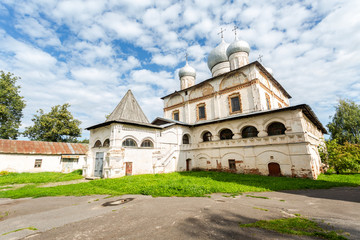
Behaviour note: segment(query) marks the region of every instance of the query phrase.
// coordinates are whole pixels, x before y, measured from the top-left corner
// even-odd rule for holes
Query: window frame
[[[285,124],[284,124],[280,122],[276,121],[271,123],[267,126],[267,130],[268,136],[274,136],[281,135],[285,135],[286,128]],[[274,132],[274,130],[280,130],[280,129],[280,128],[275,128],[273,131],[273,132],[269,132],[269,128],[274,124],[280,124],[284,127],[282,128],[281,129],[281,131],[282,132],[278,133],[276,131]]]
[[[265,98],[267,110],[271,110],[271,101],[270,97],[266,92],[265,94]]]
[[[102,144],[100,140],[96,140],[94,144],[93,148],[101,148],[102,146]],[[97,144],[98,143],[100,144]]]
[[[229,169],[229,170],[234,171],[236,171],[236,163],[235,159],[228,159]]]
[[[110,141],[108,137],[107,140],[106,138],[102,146],[105,147],[110,147]]]
[[[210,131],[206,131],[202,134],[202,138],[203,142],[208,142],[212,141],[212,133]],[[207,140],[205,140],[205,135],[207,134],[210,133],[210,138]]]
[[[252,126],[248,126],[244,127],[241,131],[241,137],[244,138],[249,138],[258,137],[258,134],[259,132],[256,127]],[[256,131],[256,136],[246,136],[244,137],[245,130],[249,128],[254,128]]]
[[[219,133],[219,136],[220,140],[229,140],[233,139],[234,134],[232,130],[227,128],[222,129]],[[224,131],[228,131],[227,130],[231,132],[232,136],[231,134],[231,138],[222,138],[222,134]]]
[[[34,168],[41,168],[42,164],[42,159],[35,159],[34,166]]]
[[[153,141],[149,140],[150,139],[146,139],[144,140],[143,140],[140,146],[142,148],[154,148],[154,144]],[[144,143],[150,143],[150,146],[143,146]]]
[[[174,110],[172,113],[172,119],[176,121],[180,121],[180,114],[179,110]],[[178,118],[179,119],[175,119],[175,114],[177,114]]]
[[[184,134],[182,138],[182,144],[186,144],[186,145],[190,144],[190,138],[189,134]],[[187,143],[185,143],[184,138],[185,137],[187,137]]]
[[[130,138],[125,138],[127,139],[124,139],[122,143],[122,147],[127,147],[134,148],[138,147],[137,143],[134,139]],[[127,141],[128,140],[132,140],[135,144],[135,146],[129,145],[124,145]]]
[[[196,107],[197,111],[197,118],[198,122],[200,120],[205,120],[207,119],[206,108],[206,104],[204,103],[199,103],[199,105],[198,103]],[[204,118],[200,118],[200,108],[203,107],[204,107]]]
[[[232,94],[228,96],[229,110],[230,114],[242,113],[242,106],[241,97],[240,93],[235,93],[233,94]],[[234,98],[238,98],[239,106],[239,110],[233,111],[232,99]]]

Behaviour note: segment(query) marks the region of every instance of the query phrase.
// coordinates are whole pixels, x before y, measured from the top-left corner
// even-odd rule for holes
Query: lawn
[[[243,192],[254,192],[273,191],[297,189],[313,189],[328,188],[342,186],[360,186],[360,174],[348,175],[321,175],[318,180],[302,179],[282,177],[272,177],[253,175],[247,175],[218,172],[205,172],[178,172],[166,174],[153,174],[130,176],[114,179],[107,179],[95,180],[85,183],[58,186],[42,188],[33,184],[14,190],[0,191],[0,198],[44,197],[47,196],[80,196],[97,194],[112,195],[135,194],[158,196],[168,196],[201,197],[206,196],[212,193],[220,193],[239,194]]]
[[[0,175],[0,186],[15,184],[33,183],[37,184],[38,183],[42,183],[57,182],[68,181],[82,178],[81,171],[77,170],[75,171],[67,174],[56,172],[52,172],[30,173],[9,173],[4,175]]]

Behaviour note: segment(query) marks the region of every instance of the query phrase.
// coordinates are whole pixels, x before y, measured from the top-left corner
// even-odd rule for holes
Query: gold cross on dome
[[[227,30],[222,28],[221,29],[221,30],[218,34],[218,35],[221,34],[221,38],[223,39],[223,32]]]

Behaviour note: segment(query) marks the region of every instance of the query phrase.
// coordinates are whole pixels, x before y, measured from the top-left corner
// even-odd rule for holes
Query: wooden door
[[[103,161],[104,153],[102,152],[97,152],[96,154],[95,163],[94,176],[97,177],[102,177],[103,167]]]
[[[132,174],[132,162],[126,162],[126,174],[127,176],[131,176]]]
[[[187,159],[186,162],[186,171],[190,171],[190,169],[191,159]]]
[[[273,163],[270,163],[268,164],[269,176],[281,176],[281,172],[280,165],[277,163],[271,162]]]

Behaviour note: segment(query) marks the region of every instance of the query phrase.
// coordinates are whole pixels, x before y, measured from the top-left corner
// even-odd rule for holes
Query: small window
[[[124,140],[122,144],[123,147],[135,147],[137,146],[136,142],[132,139],[130,138],[128,138]]]
[[[267,94],[265,94],[266,102],[267,111],[268,110],[272,109],[271,108],[270,96]]]
[[[230,159],[228,160],[229,164],[229,168],[230,170],[234,170],[235,171],[236,170],[236,166],[235,161],[234,159]]]
[[[268,134],[269,136],[280,135],[285,134],[286,129],[284,125],[285,124],[283,124],[279,122],[273,122],[275,123],[271,123],[268,127]]]
[[[42,163],[42,159],[36,159],[35,161],[34,168],[41,168]]]
[[[230,111],[232,113],[236,113],[241,112],[240,95],[238,94],[230,96],[229,95]]]
[[[103,144],[103,147],[109,147],[110,146],[110,142],[109,139],[106,139]]]
[[[258,132],[256,128],[252,126],[247,126],[249,127],[245,127],[242,131],[242,138],[246,138],[257,137],[258,133]]]
[[[225,129],[221,131],[220,134],[220,140],[232,139],[234,134],[233,133],[230,129]]]
[[[206,118],[206,113],[205,104],[199,104],[197,108],[198,114],[198,120],[205,120]]]
[[[102,147],[101,141],[99,140],[97,140],[94,145],[94,147]]]
[[[189,144],[190,143],[190,139],[188,134],[184,134],[186,135],[183,135],[183,140],[182,138],[183,144]]]
[[[153,142],[149,140],[144,140],[141,145],[141,147],[148,148],[153,148]]]
[[[203,140],[204,142],[211,141],[212,141],[212,134],[209,132],[205,132],[203,135]]]
[[[173,120],[179,121],[179,111],[177,110],[178,111],[174,111],[173,114]]]

